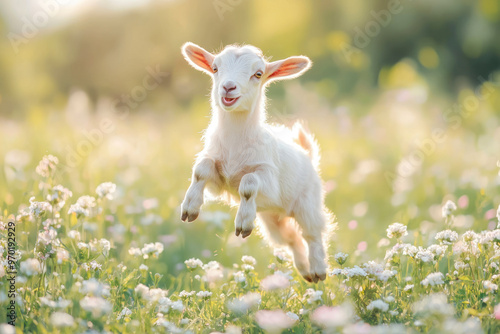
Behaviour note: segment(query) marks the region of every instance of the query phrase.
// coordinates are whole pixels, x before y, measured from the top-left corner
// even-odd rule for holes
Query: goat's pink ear
[[[203,71],[211,75],[213,74],[212,66],[215,56],[209,52],[197,45],[190,42],[188,42],[183,45],[182,49],[182,53],[187,62],[195,68],[199,70]]]
[[[296,78],[306,72],[310,68],[312,64],[309,58],[305,56],[295,56],[284,59],[266,64],[266,71],[267,81],[271,81]]]

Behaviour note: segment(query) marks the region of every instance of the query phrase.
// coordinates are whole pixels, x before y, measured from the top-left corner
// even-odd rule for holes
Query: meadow
[[[0,56],[0,334],[43,333],[59,334],[158,333],[500,333],[500,63],[500,7],[497,0],[411,1],[383,0],[319,1],[261,0],[75,1],[0,1]],[[327,207],[335,214],[336,232],[328,239],[328,279],[315,284],[304,281],[292,265],[287,249],[273,249],[256,231],[245,239],[235,237],[235,208],[207,200],[197,221],[189,224],[181,222],[180,206],[189,185],[195,155],[202,149],[202,134],[210,119],[209,78],[189,67],[179,50],[188,40],[214,52],[231,43],[256,45],[273,61],[295,55],[307,55],[314,66],[300,78],[269,85],[268,121],[290,126],[300,118],[315,137],[321,149],[320,165]]]
[[[214,203],[205,205],[200,220],[187,225],[179,220],[179,205],[188,186],[193,157],[200,148],[201,131],[208,122],[208,101],[195,99],[182,113],[157,115],[146,110],[123,117],[106,99],[93,106],[84,92],[74,92],[62,117],[56,112],[45,115],[35,110],[22,122],[7,119],[0,126],[4,141],[0,151],[3,157],[1,239],[2,310],[15,301],[17,333],[164,333],[260,333],[339,333],[497,333],[500,329],[499,265],[500,253],[499,204],[498,123],[491,106],[499,96],[498,84],[491,80],[476,89],[489,95],[477,96],[472,88],[464,90],[461,98],[477,99],[476,109],[455,109],[453,123],[441,115],[444,106],[462,102],[423,96],[429,93],[425,86],[399,87],[397,82],[369,97],[370,103],[339,103],[333,108],[314,94],[319,88],[286,83],[284,112],[270,106],[270,119],[287,124],[298,118],[306,119],[322,148],[322,176],[325,182],[326,204],[336,214],[337,230],[330,241],[328,280],[316,284],[306,283],[294,269],[286,249],[272,249],[256,234],[244,240],[234,236],[234,209]],[[417,71],[405,62],[391,68],[394,77],[418,77]],[[16,223],[15,255],[9,257],[8,222]],[[1,333],[15,333],[6,312],[0,313]],[[8,297],[10,265],[16,268],[15,298]],[[75,131],[84,124],[87,130]],[[394,126],[386,126],[388,117]]]

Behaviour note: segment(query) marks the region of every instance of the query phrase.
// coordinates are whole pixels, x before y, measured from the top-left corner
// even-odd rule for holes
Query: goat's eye
[[[262,77],[263,73],[261,71],[257,71],[254,76],[258,79],[260,79]]]
[[[213,73],[217,73],[218,72],[218,68],[214,65],[212,69],[213,71]]]

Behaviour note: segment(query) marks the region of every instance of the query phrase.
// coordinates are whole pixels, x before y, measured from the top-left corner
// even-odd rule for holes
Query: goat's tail
[[[303,148],[307,153],[313,163],[314,167],[318,167],[320,158],[319,149],[318,145],[314,138],[312,134],[306,130],[301,122],[297,121],[293,126],[292,130],[293,134],[293,138],[295,142]]]

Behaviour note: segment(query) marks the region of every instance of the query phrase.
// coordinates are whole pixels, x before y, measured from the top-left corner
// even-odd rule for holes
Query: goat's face
[[[223,109],[227,111],[251,110],[253,104],[257,99],[259,93],[263,85],[263,76],[265,72],[265,62],[259,52],[260,50],[250,46],[240,47],[242,48],[229,47],[215,57],[212,66],[213,72],[213,82],[212,97],[217,104]]]
[[[192,66],[211,75],[213,79],[212,98],[215,104],[226,111],[251,111],[263,89],[269,82],[281,79],[286,79],[298,77],[310,67],[311,63],[307,57],[301,56],[293,57],[269,63],[263,57],[261,50],[252,46],[228,46],[220,53],[215,55],[192,43],[186,43],[182,49],[183,55]]]

